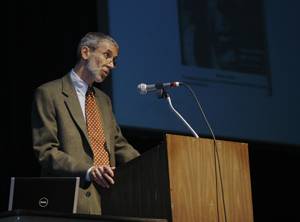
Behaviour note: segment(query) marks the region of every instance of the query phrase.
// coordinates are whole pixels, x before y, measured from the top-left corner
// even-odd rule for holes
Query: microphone
[[[160,90],[166,88],[175,88],[180,86],[181,84],[182,83],[177,81],[175,82],[162,83],[150,84],[140,83],[137,87],[139,93],[143,95],[148,93],[149,92]]]

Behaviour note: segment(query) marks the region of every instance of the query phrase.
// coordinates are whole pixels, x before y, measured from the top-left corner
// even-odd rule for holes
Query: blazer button
[[[86,192],[86,197],[90,197],[91,196],[91,192],[89,191]]]

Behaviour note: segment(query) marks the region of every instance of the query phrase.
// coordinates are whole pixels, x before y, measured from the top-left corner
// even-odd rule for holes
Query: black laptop
[[[11,180],[9,202],[8,211],[22,209],[38,211],[60,212],[63,213],[76,213],[77,207],[78,194],[80,178],[78,177],[12,177]]]

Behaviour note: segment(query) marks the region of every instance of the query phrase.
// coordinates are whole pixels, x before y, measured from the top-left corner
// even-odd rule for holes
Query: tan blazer
[[[78,203],[78,213],[97,214],[101,214],[100,200],[100,196],[95,185],[86,181],[85,178],[87,170],[93,165],[93,156],[87,133],[86,124],[75,89],[72,84],[69,74],[62,78],[45,84],[37,88],[33,104],[32,115],[33,143],[33,148],[37,156],[41,166],[41,176],[49,176],[80,177],[80,189]],[[111,166],[127,162],[140,155],[126,140],[122,135],[119,127],[112,112],[112,107],[109,97],[97,88],[95,88],[95,94],[96,100],[103,117],[103,124],[107,145],[106,147],[109,154]]]

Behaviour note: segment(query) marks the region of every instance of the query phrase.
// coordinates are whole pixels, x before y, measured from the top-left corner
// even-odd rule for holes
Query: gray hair
[[[81,48],[85,46],[93,50],[96,50],[99,46],[100,43],[106,40],[112,42],[118,49],[119,47],[117,43],[111,36],[104,34],[100,32],[89,32],[81,39],[79,44],[77,48],[77,56],[80,60],[81,56]]]

